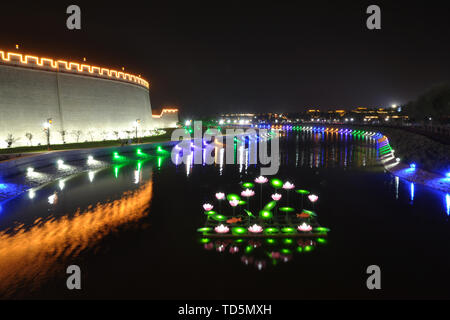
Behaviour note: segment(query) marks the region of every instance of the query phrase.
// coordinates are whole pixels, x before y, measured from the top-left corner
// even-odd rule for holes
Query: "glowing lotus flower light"
[[[209,204],[210,203],[205,203],[203,206],[203,207],[205,211],[211,211],[213,209],[213,205]]]
[[[230,199],[229,203],[232,207],[236,207],[239,203],[239,200],[235,199],[231,200]]]
[[[282,195],[277,193],[273,194],[271,196],[274,201],[279,201],[282,197]]]
[[[225,198],[225,194],[221,192],[219,192],[215,194],[215,197],[219,200],[223,200]]]
[[[313,194],[310,194],[308,197],[309,200],[313,203],[317,201],[318,200],[318,196]]]
[[[246,197],[247,197],[247,198],[255,195],[255,192],[254,191],[250,189],[247,189],[241,192],[241,196]]]
[[[262,184],[268,182],[268,179],[267,178],[263,176],[258,176],[260,177],[257,177],[254,181],[259,184]]]
[[[312,227],[309,225],[305,223],[302,224],[298,226],[298,230],[304,232],[308,232],[312,230]]]
[[[282,188],[286,190],[289,190],[295,188],[295,185],[291,183],[288,181],[284,183]]]
[[[263,230],[264,229],[260,226],[256,224],[253,224],[255,225],[249,227],[248,230],[249,232],[254,233],[261,233]]]
[[[215,233],[221,233],[219,234],[227,233],[229,232],[229,228],[226,226],[222,224],[218,226],[213,229],[217,232]]]

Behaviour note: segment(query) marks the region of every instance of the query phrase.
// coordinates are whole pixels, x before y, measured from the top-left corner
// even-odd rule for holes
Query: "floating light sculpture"
[[[273,215],[271,211],[267,210],[261,210],[259,214],[261,218],[266,219],[264,220],[272,219],[273,217]]]
[[[246,229],[241,227],[236,227],[232,228],[232,233],[236,235],[241,235],[246,233]]]
[[[215,229],[214,229],[216,233],[218,233],[222,234],[227,233],[229,232],[229,228],[226,226],[222,224],[218,225],[220,226],[215,227]]]
[[[277,193],[273,194],[271,196],[274,201],[279,201],[282,197],[282,195]]]
[[[294,188],[296,186],[288,181],[284,183],[282,187],[282,188],[286,190],[290,190]]]
[[[263,184],[269,181],[268,180],[267,178],[263,176],[260,176],[256,178],[255,181],[255,182],[259,184]]]
[[[254,184],[250,182],[246,182],[241,185],[245,188],[253,188],[254,186]]]
[[[236,199],[232,199],[234,200],[230,200],[229,203],[232,207],[237,207],[235,206],[239,205],[239,203],[240,201]]]
[[[309,196],[308,194],[308,199],[310,200],[313,205],[313,209],[314,207],[314,203],[318,200],[318,196],[314,194],[310,194]]]
[[[254,191],[250,189],[247,189],[241,192],[241,196],[248,198],[254,196],[255,194],[255,192]]]
[[[213,209],[213,205],[209,204],[210,203],[206,203],[203,205],[203,209],[206,211],[211,211]]]
[[[260,226],[256,224],[253,225],[248,228],[248,230],[249,232],[254,233],[261,233],[263,230],[264,229]]]
[[[310,232],[312,230],[312,226],[305,223],[302,223],[302,224],[298,226],[298,230],[304,232]]]
[[[273,179],[271,180],[270,181],[271,185],[276,189],[282,188],[283,184],[283,182],[281,180],[277,179]]]
[[[225,194],[221,192],[216,193],[215,195],[218,200],[223,200],[225,198]]]

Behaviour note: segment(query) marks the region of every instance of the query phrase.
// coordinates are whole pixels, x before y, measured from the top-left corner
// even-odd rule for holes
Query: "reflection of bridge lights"
[[[410,186],[410,198],[412,202],[414,199],[415,188],[414,183],[411,183]]]
[[[87,164],[90,165],[92,165],[96,163],[97,162],[92,155],[89,155],[87,160]]]
[[[57,194],[55,191],[55,193],[48,197],[48,203],[53,205],[54,204],[56,203],[58,198],[57,199]]]
[[[62,159],[58,159],[60,160],[57,160],[57,165],[59,170],[62,170],[67,168],[67,166],[65,165],[63,160]]]
[[[63,190],[65,186],[65,181],[64,180],[60,180],[58,184],[61,191],[62,190]]]
[[[29,199],[33,199],[35,197],[35,193],[34,189],[29,189],[28,194]]]
[[[27,169],[27,175],[30,176],[34,173],[34,168],[30,167],[28,168]]]
[[[89,181],[92,182],[93,182],[95,174],[93,171],[89,171],[88,173]]]
[[[447,215],[450,215],[450,194],[446,194],[445,198],[446,200],[446,211]]]

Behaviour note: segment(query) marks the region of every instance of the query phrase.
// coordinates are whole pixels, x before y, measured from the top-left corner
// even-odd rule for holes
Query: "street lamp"
[[[135,124],[134,122],[135,130],[135,136],[137,143],[138,141],[138,127],[140,124],[141,119],[140,121],[140,119],[136,119]]]
[[[52,124],[52,118],[48,118],[44,124],[43,123],[45,134],[46,132],[47,142],[48,150],[50,150],[50,128]]]

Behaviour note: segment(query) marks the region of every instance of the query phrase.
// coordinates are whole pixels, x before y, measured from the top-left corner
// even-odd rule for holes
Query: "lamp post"
[[[136,142],[139,143],[138,138],[138,127],[140,123],[140,119],[136,119],[135,124],[135,134]]]
[[[44,129],[45,133],[46,131],[47,142],[48,150],[50,150],[50,129],[52,122],[52,118],[48,118],[44,124],[43,123]]]

